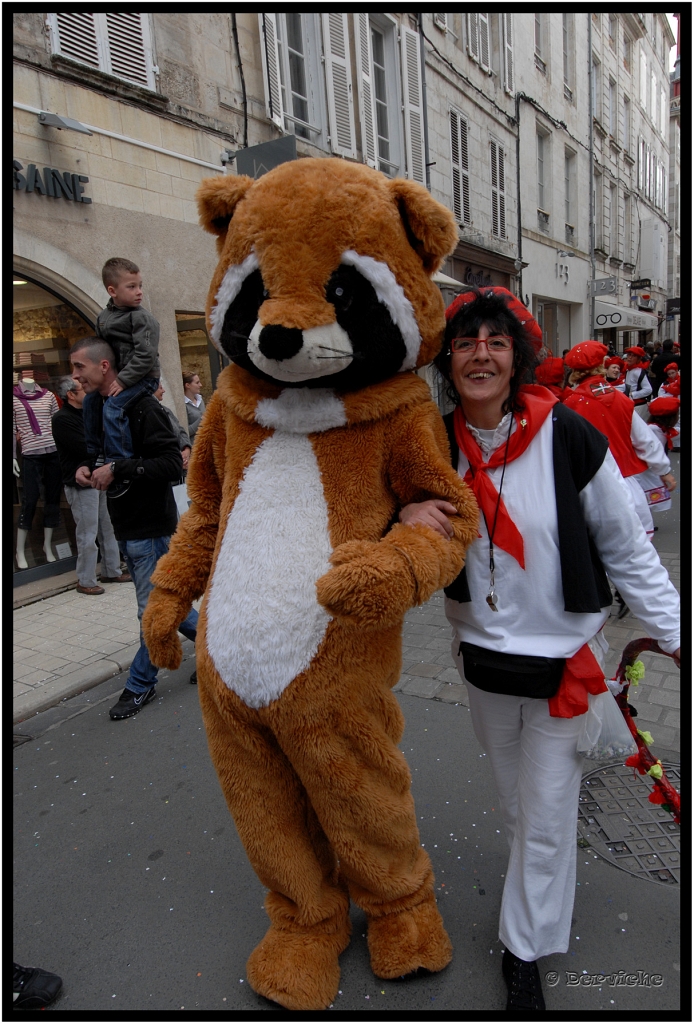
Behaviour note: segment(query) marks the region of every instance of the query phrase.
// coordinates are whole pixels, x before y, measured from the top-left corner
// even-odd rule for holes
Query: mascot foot
[[[452,946],[443,924],[433,896],[429,899],[409,910],[368,919],[368,942],[372,970],[376,976],[386,979],[393,979],[413,972],[420,968],[433,972],[438,972],[448,965],[452,958]]]
[[[314,1011],[327,1009],[337,995],[340,973],[338,958],[349,943],[349,928],[330,934],[303,933],[278,929],[272,924],[264,938],[251,954],[247,963],[247,978],[254,991],[291,1011]]]

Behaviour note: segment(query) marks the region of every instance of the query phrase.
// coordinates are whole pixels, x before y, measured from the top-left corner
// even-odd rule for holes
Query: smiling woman
[[[567,950],[575,888],[575,831],[586,723],[600,717],[597,695],[607,692],[602,664],[607,645],[601,633],[613,599],[606,574],[619,590],[628,589],[630,606],[662,650],[679,657],[679,600],[637,516],[632,497],[612,458],[604,435],[561,403],[548,389],[530,382],[543,334],[527,309],[503,287],[460,294],[448,308],[444,349],[435,362],[446,381],[456,410],[445,418],[455,468],[474,491],[481,511],[480,536],[468,549],[465,569],[446,590],[446,615],[453,628],[453,657],[468,691],[474,730],[492,765],[511,852],[502,901],[499,936],[505,947],[502,969],[508,989],[507,1010],[538,1011],[545,1009],[537,958]],[[456,510],[444,501],[408,505],[399,513],[401,522],[429,526],[447,537],[452,531],[447,517]]]

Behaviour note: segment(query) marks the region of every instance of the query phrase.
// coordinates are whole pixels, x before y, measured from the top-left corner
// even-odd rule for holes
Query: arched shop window
[[[51,474],[27,465],[25,447],[35,447],[38,436],[29,423],[31,436],[25,430],[23,446],[19,422],[12,416],[19,476],[13,474],[14,582],[15,586],[74,569],[77,553],[73,518],[61,485],[56,496]],[[27,381],[34,381],[34,387],[54,396],[56,405],[61,404],[57,394],[60,377],[70,373],[69,349],[75,340],[94,333],[94,325],[58,294],[20,273],[13,273],[13,388],[32,387]],[[45,443],[38,446],[50,450],[54,443],[47,424]],[[25,528],[18,536],[18,527],[23,506]],[[34,502],[32,491],[37,501],[30,523],[27,518]],[[51,520],[48,528],[44,520]],[[21,424],[26,427],[26,417]]]

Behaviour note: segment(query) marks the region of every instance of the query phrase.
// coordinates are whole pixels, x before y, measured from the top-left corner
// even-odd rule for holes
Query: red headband
[[[680,402],[678,398],[674,397],[663,397],[656,398],[656,399],[649,404],[648,408],[651,415],[659,416],[664,415],[669,415],[678,411],[680,406]]]
[[[502,296],[509,310],[522,327],[527,338],[536,352],[540,352],[543,342],[542,329],[524,304],[508,290],[502,287],[490,287],[484,289],[479,293],[469,291],[462,293],[455,298],[446,310],[446,319],[448,323],[464,306],[469,305],[481,297],[489,297],[493,295]]]
[[[586,340],[571,348],[564,358],[565,365],[574,370],[587,370],[595,368],[602,364],[604,358],[608,352],[607,346],[595,340]]]
[[[673,362],[667,365],[666,364],[665,371],[666,373],[671,370],[675,370],[679,372],[679,365]]]

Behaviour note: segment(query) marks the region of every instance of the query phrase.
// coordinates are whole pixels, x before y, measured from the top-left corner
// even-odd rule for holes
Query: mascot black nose
[[[260,352],[267,358],[281,361],[295,356],[301,349],[303,345],[303,332],[299,329],[285,327],[281,325],[268,325],[261,330],[258,343]]]

